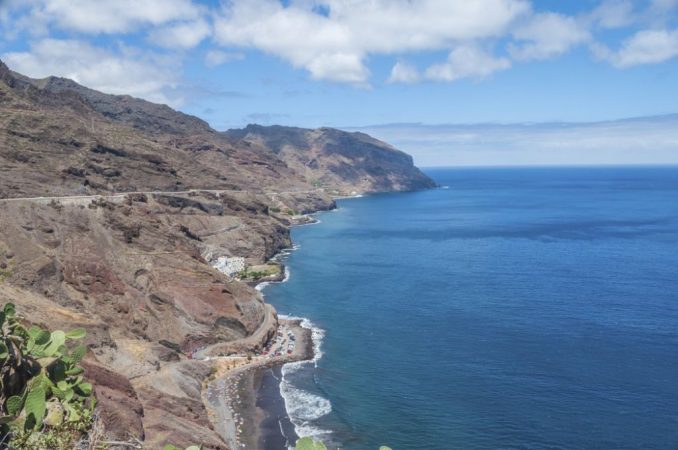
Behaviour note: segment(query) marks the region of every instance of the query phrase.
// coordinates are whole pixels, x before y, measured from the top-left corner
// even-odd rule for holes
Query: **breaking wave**
[[[324,330],[314,324],[309,319],[282,315],[279,318],[290,320],[299,320],[302,327],[311,330],[313,346],[313,359],[309,361],[303,361],[288,363],[282,367],[282,379],[280,385],[281,394],[284,400],[287,413],[295,429],[297,435],[303,437],[308,436],[316,438],[322,438],[329,435],[332,431],[315,426],[313,422],[332,412],[332,406],[329,400],[321,396],[300,388],[293,383],[291,379],[296,372],[316,369],[318,360],[323,356],[322,344],[325,334]]]

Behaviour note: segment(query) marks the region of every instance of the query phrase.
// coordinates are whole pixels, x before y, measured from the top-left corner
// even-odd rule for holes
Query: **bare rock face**
[[[273,153],[306,178],[308,182],[343,195],[355,193],[418,190],[435,187],[435,183],[427,176],[414,166],[412,157],[383,142],[362,133],[351,133],[331,128],[307,129],[290,127],[250,125],[241,130],[229,130],[225,134],[236,141],[249,143],[254,146],[260,146],[263,151]]]
[[[163,367],[156,373],[133,380],[134,385],[144,407],[144,426],[146,433],[145,445],[149,448],[162,448],[163,444],[169,442],[182,446],[200,443],[206,448],[217,450],[229,450],[220,437],[211,427],[209,418],[201,397],[203,380],[210,374],[210,365],[196,361],[183,361]]]
[[[142,418],[144,409],[134,388],[127,377],[89,359],[83,362],[86,378],[93,383],[94,389],[103,423],[109,437],[118,441],[125,441],[131,438],[143,441],[145,437]]]
[[[105,94],[83,86],[69,79],[57,77],[51,77],[41,80],[34,80],[19,74],[14,74],[19,83],[25,86],[32,86],[44,91],[55,94],[68,93],[75,93],[81,98],[93,109],[105,117],[141,130],[152,133],[186,134],[211,133],[214,132],[206,122],[196,117],[180,113],[165,105],[156,104],[126,95],[113,95]]]
[[[152,449],[169,442],[182,447],[200,441],[207,450],[228,448],[213,430],[202,399],[202,387],[210,367],[192,356],[258,349],[277,331],[277,314],[254,289],[215,270],[210,264],[221,256],[240,256],[252,265],[261,264],[291,244],[289,227],[300,215],[336,207],[329,194],[429,188],[434,183],[413,167],[411,157],[367,136],[328,129],[315,130],[251,127],[239,132],[218,133],[200,119],[132,97],[106,95],[62,78],[31,79],[12,72],[0,61],[0,301],[16,303],[18,311],[34,323],[50,329],[86,328],[89,352],[84,362],[87,377],[93,381],[105,430],[111,440],[139,439]]]
[[[168,107],[125,96],[111,96],[85,88],[70,80],[54,78],[35,81],[2,68],[0,72],[0,165],[4,170],[0,179],[0,198],[75,195],[85,195],[110,192],[157,191],[186,191],[191,189],[234,190],[277,190],[306,191],[314,189],[277,157],[262,158],[259,152],[247,145],[234,143],[213,130],[201,120],[172,110]]]
[[[5,266],[0,283],[0,300],[17,304],[20,313],[45,327],[68,329],[82,326],[88,331],[87,344],[91,351],[86,360],[87,375],[94,382],[103,420],[109,435],[116,439],[145,438],[153,449],[168,441],[186,445],[197,436],[209,448],[226,448],[211,428],[200,395],[202,381],[209,372],[204,363],[189,359],[194,352],[217,345],[221,351],[246,350],[262,345],[275,331],[277,324],[274,310],[265,304],[257,291],[214,270],[203,256],[210,252],[217,254],[239,254],[259,263],[289,244],[289,230],[268,214],[263,204],[265,197],[241,199],[193,194],[183,196],[173,195],[170,203],[164,195],[150,195],[137,202],[131,195],[118,204],[92,199],[85,206],[81,200],[54,202],[16,201],[0,203],[0,259]],[[249,247],[238,245],[240,240],[250,243]]]

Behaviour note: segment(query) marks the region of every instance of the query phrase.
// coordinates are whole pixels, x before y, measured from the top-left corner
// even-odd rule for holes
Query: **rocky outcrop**
[[[238,142],[244,142],[260,147],[263,151],[273,153],[315,186],[322,187],[336,194],[347,195],[354,193],[418,190],[435,187],[435,183],[427,176],[414,166],[411,156],[363,133],[351,133],[331,128],[309,129],[279,126],[268,126],[250,125],[245,128],[227,131],[226,135]]]
[[[144,409],[134,388],[127,377],[96,362],[91,357],[81,363],[85,369],[85,377],[93,383],[99,409],[100,417],[109,438],[118,441],[126,441],[133,439],[144,440],[145,436],[143,423]]]

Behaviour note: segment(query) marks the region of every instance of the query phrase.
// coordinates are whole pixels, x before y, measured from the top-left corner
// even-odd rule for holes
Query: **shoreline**
[[[266,348],[276,345],[271,345],[290,331],[295,335],[296,345],[293,353],[274,356],[267,354],[255,356],[213,357],[208,359],[217,362],[214,366],[214,372],[205,385],[202,396],[214,429],[232,449],[278,450],[282,448],[293,448],[298,438],[295,425],[291,420],[282,388],[285,365],[292,363],[311,362],[322,356],[315,338],[316,331],[308,319],[276,315],[279,324],[275,336]],[[268,285],[286,282],[290,277],[289,269],[280,260],[299,248],[296,243],[290,248],[283,249],[269,260],[280,264],[281,269],[278,274],[259,280],[245,282],[260,292]],[[320,224],[320,220],[310,214],[305,214],[290,222],[290,228]]]
[[[254,386],[256,394],[256,419],[259,436],[256,449],[265,450],[278,450],[294,446],[299,437],[295,430],[295,426],[290,419],[286,407],[285,401],[280,392],[280,384],[283,376],[282,371],[282,365],[269,368],[259,368],[253,376]]]
[[[289,348],[291,341],[295,342],[294,349],[291,354],[282,353],[278,356],[267,354],[252,357],[240,356],[210,358],[214,365],[215,371],[203,392],[203,399],[208,408],[208,413],[215,430],[231,448],[257,449],[269,447],[259,446],[261,442],[280,442],[281,438],[285,440],[296,440],[296,436],[285,436],[281,430],[263,426],[264,422],[271,417],[271,412],[276,410],[262,407],[268,405],[279,410],[280,402],[273,398],[262,398],[259,394],[264,372],[277,369],[281,370],[283,365],[293,362],[308,361],[313,359],[313,349],[312,330],[301,326],[302,319],[279,319],[277,338],[271,348],[276,352],[281,349]],[[282,401],[278,383],[276,392]],[[285,417],[289,418],[285,410]]]

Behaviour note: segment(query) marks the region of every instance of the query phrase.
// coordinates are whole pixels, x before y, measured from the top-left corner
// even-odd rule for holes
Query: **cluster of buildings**
[[[217,259],[213,266],[218,270],[223,273],[227,275],[232,277],[244,271],[246,267],[245,257],[230,257],[222,256]]]

